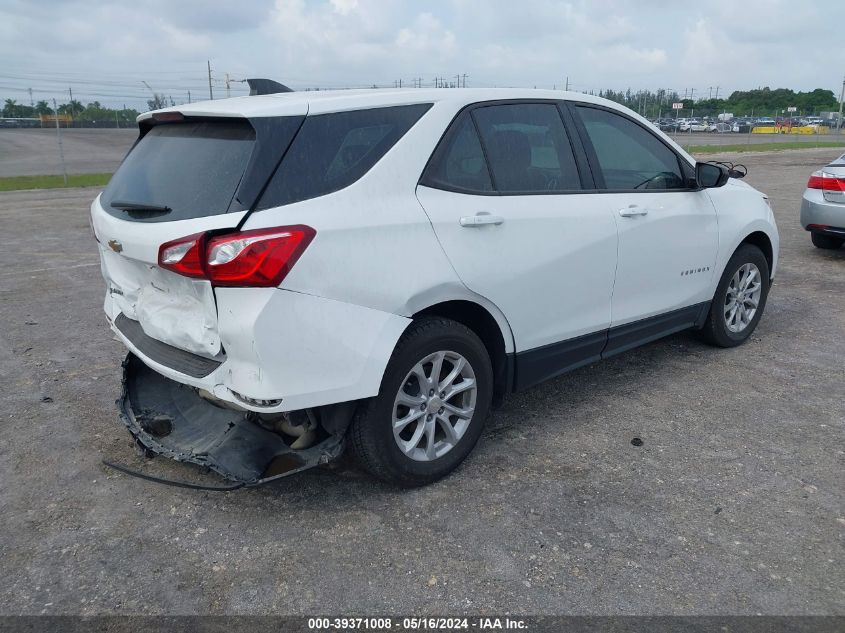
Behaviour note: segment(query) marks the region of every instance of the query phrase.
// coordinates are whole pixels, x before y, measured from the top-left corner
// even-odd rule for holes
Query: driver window
[[[559,113],[554,104],[527,103],[478,107],[471,112],[477,125],[488,161],[494,188],[501,193],[543,193],[581,190],[581,185],[573,153]]]
[[[676,155],[652,134],[631,120],[608,111],[590,107],[578,106],[577,110],[584,125],[595,152],[608,190],[626,190],[685,189],[685,184]]]

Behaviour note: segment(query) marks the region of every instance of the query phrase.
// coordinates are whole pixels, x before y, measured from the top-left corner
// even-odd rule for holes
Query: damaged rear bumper
[[[293,411],[335,404],[375,396],[378,392],[386,365],[400,336],[411,321],[406,317],[343,302],[276,288],[222,288],[215,289],[219,313],[218,327],[223,347],[216,356],[201,356],[170,345],[165,337],[159,340],[145,332],[143,324],[120,311],[107,296],[106,309],[113,331],[129,350],[154,370],[170,379],[208,391],[218,398],[238,407],[264,413]]]
[[[284,440],[282,436],[261,426],[256,420],[256,413],[223,408],[201,397],[196,389],[168,378],[154,371],[130,353],[123,364],[123,392],[117,403],[122,420],[138,443],[149,452],[205,467],[228,479],[249,486],[262,484],[333,460],[343,452],[343,433],[329,434],[319,442],[306,449],[294,450]]]

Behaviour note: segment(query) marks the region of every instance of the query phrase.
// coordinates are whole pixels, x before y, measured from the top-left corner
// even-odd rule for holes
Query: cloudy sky
[[[28,104],[30,87],[35,99],[66,98],[70,87],[78,100],[139,107],[150,94],[142,82],[180,102],[209,96],[205,60],[211,60],[215,97],[224,96],[226,72],[233,80],[255,75],[277,79],[296,89],[384,85],[421,79],[424,85],[466,73],[467,86],[562,87],[567,77],[574,90],[670,88],[682,93],[694,88],[696,97],[762,86],[839,90],[845,70],[841,9],[831,1],[717,0],[695,3],[652,0],[425,0],[147,0],[0,0],[0,96]],[[243,83],[230,83],[232,95],[247,92]]]

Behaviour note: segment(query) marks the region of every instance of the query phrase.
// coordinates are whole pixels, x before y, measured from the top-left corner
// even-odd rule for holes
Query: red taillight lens
[[[316,234],[311,227],[300,225],[296,226],[245,231],[230,235],[223,235],[210,239],[207,246],[207,275],[214,285],[223,286],[238,286],[269,287],[278,286]]]
[[[807,188],[828,191],[845,192],[845,178],[839,178],[830,174],[814,174],[808,179]]]
[[[203,262],[203,257],[205,238],[205,233],[198,233],[162,244],[159,249],[158,261],[159,266],[185,276],[199,278],[205,277]]]
[[[190,277],[206,278],[217,286],[260,287],[274,287],[279,285],[316,234],[313,228],[303,225],[245,231],[206,238],[204,234],[193,235],[163,244],[159,251],[159,266]]]

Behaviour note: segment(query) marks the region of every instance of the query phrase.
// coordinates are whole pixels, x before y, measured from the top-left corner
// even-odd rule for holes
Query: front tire
[[[399,340],[385,371],[378,395],[360,405],[350,428],[351,445],[358,462],[374,476],[403,487],[414,487],[431,483],[450,473],[467,457],[479,439],[489,410],[493,391],[493,370],[487,350],[478,336],[463,324],[442,317],[424,317],[414,321]]]
[[[814,246],[821,249],[829,249],[834,250],[840,248],[845,242],[842,238],[838,238],[833,236],[812,232],[811,235],[811,239]]]
[[[768,262],[760,249],[752,244],[741,244],[727,264],[716,290],[705,325],[700,332],[705,341],[713,345],[726,348],[738,346],[745,342],[757,327],[764,310],[770,285]]]

